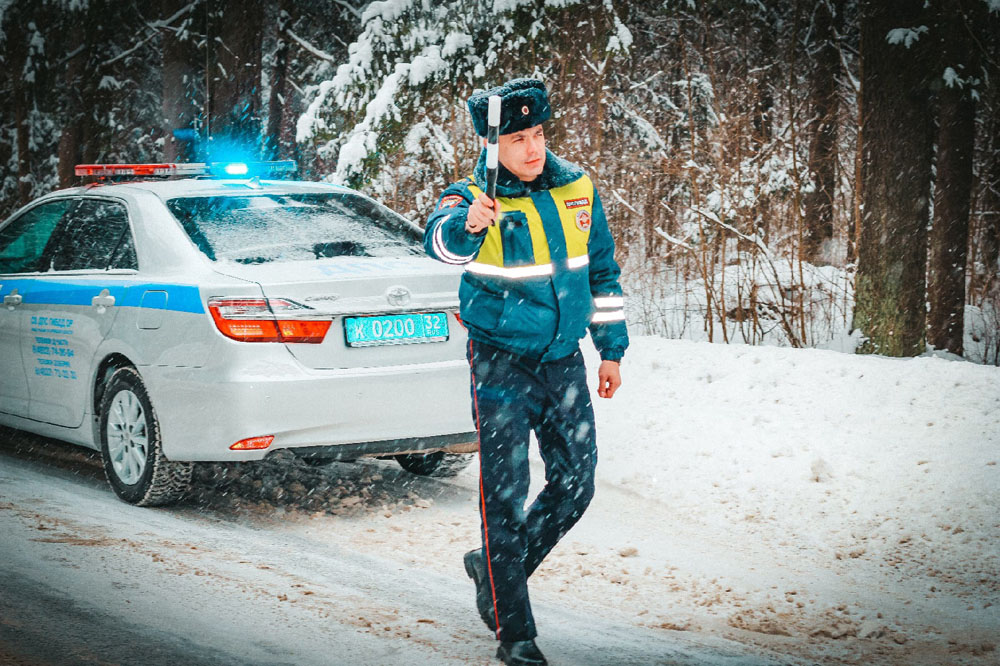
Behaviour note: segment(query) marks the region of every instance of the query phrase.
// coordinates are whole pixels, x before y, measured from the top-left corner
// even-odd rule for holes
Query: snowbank
[[[598,400],[601,478],[664,504],[696,521],[775,542],[792,541],[844,557],[933,548],[938,556],[960,563],[967,573],[1000,571],[998,508],[1000,485],[1000,368],[926,358],[901,360],[823,351],[705,344],[645,337],[634,340],[623,368],[625,384],[615,401]]]

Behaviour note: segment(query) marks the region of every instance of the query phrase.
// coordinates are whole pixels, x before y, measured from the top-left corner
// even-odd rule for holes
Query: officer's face
[[[531,182],[542,173],[546,158],[544,133],[541,124],[537,126],[516,132],[499,136],[498,145],[498,158],[502,165],[522,181]]]

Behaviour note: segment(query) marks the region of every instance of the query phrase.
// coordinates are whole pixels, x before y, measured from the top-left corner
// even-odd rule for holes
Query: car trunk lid
[[[280,319],[288,318],[332,321],[331,325],[321,344],[285,343],[289,351],[305,366],[317,370],[354,367],[382,367],[395,365],[446,361],[461,358],[464,353],[465,334],[455,315],[458,308],[457,292],[461,270],[423,257],[356,257],[343,256],[309,261],[255,264],[242,264],[230,261],[216,262],[215,269],[220,273],[257,283],[268,300],[283,299],[304,307],[278,315]],[[356,334],[366,328],[361,338]]]

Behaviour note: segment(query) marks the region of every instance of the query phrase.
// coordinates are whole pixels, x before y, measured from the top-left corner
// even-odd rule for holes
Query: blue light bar
[[[208,172],[212,175],[218,177],[250,177],[271,176],[282,174],[293,173],[297,167],[297,162],[290,160],[284,161],[254,162],[212,162],[208,164]]]

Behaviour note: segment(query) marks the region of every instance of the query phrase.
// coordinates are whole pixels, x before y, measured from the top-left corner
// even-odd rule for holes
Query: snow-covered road
[[[156,510],[133,508],[115,499],[105,485],[94,455],[68,446],[3,431],[0,458],[0,663],[76,664],[286,664],[291,665],[492,664],[495,645],[472,607],[472,588],[459,563],[464,544],[434,552],[414,553],[413,537],[395,524],[421,512],[466,513],[476,502],[470,489],[432,480],[411,478],[381,462],[329,466],[333,468],[366,467],[384,483],[407,482],[407,495],[422,494],[393,520],[379,500],[343,516],[314,517],[293,508],[246,506],[239,497],[202,495],[198,505]],[[557,664],[729,664],[778,663],[755,650],[727,640],[638,626],[602,604],[576,605],[555,594],[540,594],[535,606],[543,636],[538,640]],[[428,557],[439,561],[436,568],[423,566]]]
[[[950,664],[1000,664],[1000,369],[930,358],[899,360],[818,351],[726,346],[638,337],[623,366],[625,384],[614,400],[596,402],[600,456],[597,494],[588,512],[530,580],[541,647],[554,666],[602,664]],[[310,467],[294,462],[202,467],[192,497],[170,509],[138,509],[119,502],[106,486],[96,453],[0,429],[0,663],[60,664],[495,664],[493,640],[478,619],[460,557],[479,540],[475,465],[447,481],[414,477],[387,460]],[[542,472],[536,455],[532,471],[535,490]]]

